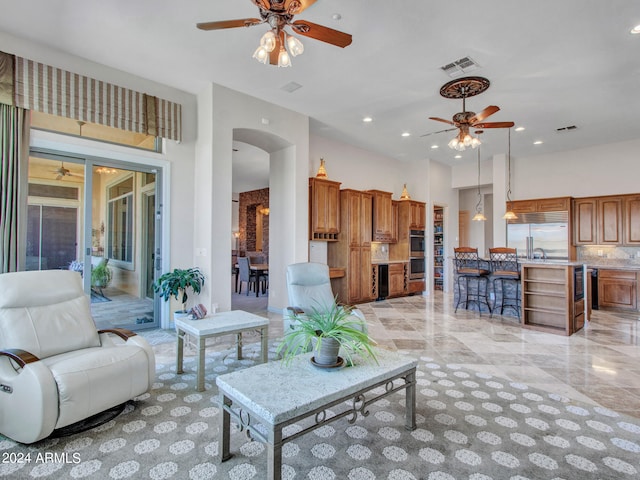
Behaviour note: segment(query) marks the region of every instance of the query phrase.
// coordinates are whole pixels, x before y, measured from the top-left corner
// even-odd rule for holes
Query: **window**
[[[148,150],[160,152],[162,143],[159,138],[150,135],[123,130],[89,122],[80,122],[74,119],[48,114],[32,110],[31,113],[31,127],[35,129],[55,132],[63,134],[83,137],[110,143],[122,145]]]
[[[134,198],[133,185],[134,176],[132,175],[116,184],[108,188],[107,221],[108,226],[106,252],[107,257],[114,260],[129,263],[133,263],[133,235],[134,213],[133,202]]]

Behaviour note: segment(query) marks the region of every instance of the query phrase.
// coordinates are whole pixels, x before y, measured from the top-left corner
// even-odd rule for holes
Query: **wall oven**
[[[410,258],[410,270],[409,277],[411,280],[418,279],[425,279],[425,260],[424,256],[417,258]]]
[[[410,230],[409,241],[410,253],[410,257],[424,257],[425,247],[425,234],[424,230]]]

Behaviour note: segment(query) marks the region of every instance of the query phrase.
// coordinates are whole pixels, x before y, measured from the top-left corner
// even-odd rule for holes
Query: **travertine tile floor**
[[[358,305],[367,318],[371,336],[385,347],[431,357],[437,362],[457,364],[473,370],[492,374],[591,404],[598,404],[640,418],[640,314],[606,311],[594,311],[591,320],[585,329],[569,337],[522,329],[515,317],[480,315],[476,312],[460,309],[455,314],[450,294],[437,292],[430,296],[413,296]],[[234,294],[233,308],[245,310],[271,318],[270,337],[279,338],[282,334],[282,315],[266,311],[266,298],[251,296],[240,299]]]

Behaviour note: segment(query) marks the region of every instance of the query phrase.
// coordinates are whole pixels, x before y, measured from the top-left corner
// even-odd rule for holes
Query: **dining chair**
[[[496,281],[500,281],[501,291],[500,314],[502,314],[505,308],[511,308],[516,311],[518,318],[520,318],[520,267],[517,256],[517,252],[516,248],[499,247],[489,249],[493,282],[493,290],[496,296],[494,302],[493,311],[495,311],[497,306],[497,298]],[[509,292],[505,289],[505,282],[511,282],[515,284],[515,295],[508,295]]]
[[[467,247],[458,247],[454,249],[457,282],[458,298],[455,309],[456,313],[460,304],[464,303],[467,310],[469,303],[476,303],[481,314],[481,302],[485,304],[491,314],[492,309],[488,301],[488,280],[489,270],[480,268],[480,261],[477,248]],[[470,280],[476,280],[476,287],[475,291],[470,291]],[[464,301],[462,298],[461,283],[464,279],[465,283],[465,292]],[[481,283],[484,283],[484,293],[482,292]]]
[[[256,283],[257,279],[257,275],[250,270],[249,257],[238,257],[238,274],[239,282],[238,293],[241,294],[242,292],[242,287],[243,283],[247,282],[247,286],[246,295],[248,296],[252,283],[254,284],[257,292],[257,287]]]

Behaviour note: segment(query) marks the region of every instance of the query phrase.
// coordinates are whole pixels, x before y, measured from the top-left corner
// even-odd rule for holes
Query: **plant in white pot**
[[[170,272],[166,272],[155,281],[153,285],[154,292],[159,294],[164,301],[169,301],[172,296],[182,304],[182,310],[174,312],[174,317],[182,317],[188,315],[188,311],[186,307],[188,296],[188,291],[192,290],[194,294],[199,294],[205,282],[205,278],[201,271],[196,267],[186,269],[179,269],[177,268]]]
[[[299,310],[294,310],[295,325],[286,333],[282,342],[278,348],[277,353],[282,356],[284,363],[288,364],[296,354],[313,349],[313,355],[310,361],[316,366],[324,368],[332,368],[341,366],[345,360],[348,365],[353,365],[353,356],[357,354],[367,359],[377,361],[373,346],[377,343],[368,336],[365,322],[351,313],[351,308],[334,304],[329,307],[312,308],[310,312],[303,312]],[[338,356],[341,351],[346,359]]]

